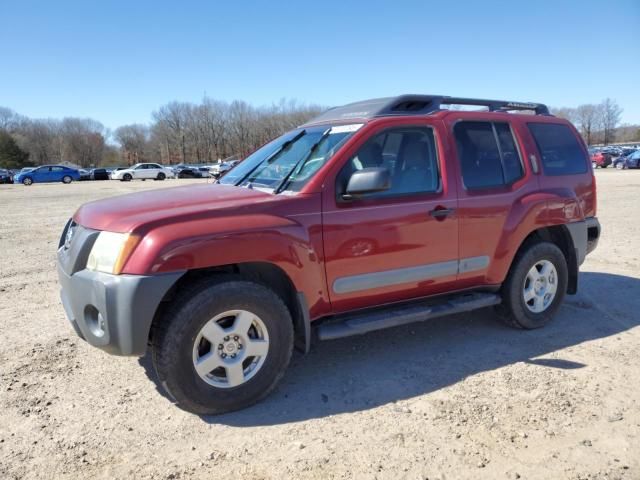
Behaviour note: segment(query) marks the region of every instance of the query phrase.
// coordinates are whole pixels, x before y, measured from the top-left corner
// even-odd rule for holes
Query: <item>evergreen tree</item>
[[[28,165],[28,160],[29,154],[21,149],[10,134],[4,130],[0,130],[0,168],[18,169]]]

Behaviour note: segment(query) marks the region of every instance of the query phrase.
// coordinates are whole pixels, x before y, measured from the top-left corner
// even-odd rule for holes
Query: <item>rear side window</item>
[[[503,122],[486,122],[466,121],[455,124],[454,131],[458,154],[460,160],[464,184],[467,189],[479,189],[507,185],[522,177],[524,173],[520,156],[509,125]]]
[[[528,127],[536,143],[542,159],[543,168],[545,175],[567,175],[578,174],[587,172],[588,164],[585,154],[572,130],[568,126],[560,124],[540,123],[529,123]]]

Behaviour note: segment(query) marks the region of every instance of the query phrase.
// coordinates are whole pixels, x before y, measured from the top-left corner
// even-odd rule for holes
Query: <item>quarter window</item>
[[[588,169],[588,160],[575,135],[568,126],[562,124],[542,123],[529,123],[528,126],[531,133],[534,138],[542,159],[543,168],[545,175],[567,175],[585,173]]]
[[[464,184],[467,189],[479,189],[507,185],[522,177],[524,173],[521,159],[512,134],[509,124],[502,122],[484,122],[467,121],[457,123],[454,128],[454,132],[458,154],[461,166]]]

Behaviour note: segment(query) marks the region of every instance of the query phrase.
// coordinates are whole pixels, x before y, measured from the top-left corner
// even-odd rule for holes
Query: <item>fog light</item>
[[[104,319],[99,311],[92,305],[87,305],[84,312],[85,320],[86,325],[88,326],[92,334],[97,337],[102,337],[105,333],[105,327],[106,327]]]

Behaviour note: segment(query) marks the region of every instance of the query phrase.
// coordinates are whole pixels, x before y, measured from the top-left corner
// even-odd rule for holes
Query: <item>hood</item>
[[[80,207],[73,217],[75,222],[87,228],[117,232],[131,232],[143,228],[197,218],[222,215],[224,210],[233,209],[246,209],[257,202],[276,200],[276,196],[256,190],[224,185],[195,185],[154,190],[113,197],[88,203]]]

